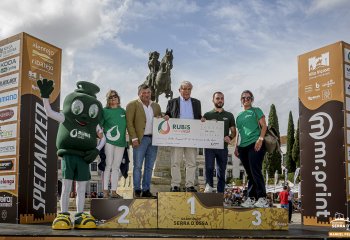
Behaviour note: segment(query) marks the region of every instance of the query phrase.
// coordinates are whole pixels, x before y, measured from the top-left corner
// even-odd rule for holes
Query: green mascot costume
[[[77,89],[66,97],[64,101],[62,113],[53,111],[49,102],[49,97],[54,88],[51,80],[44,79],[37,82],[48,118],[49,117],[59,122],[59,127],[56,142],[58,156],[62,157],[62,178],[61,211],[52,224],[52,229],[71,229],[72,225],[68,211],[71,188],[74,179],[77,185],[77,193],[76,202],[77,212],[75,215],[74,227],[77,228],[87,229],[96,228],[95,219],[89,214],[83,212],[84,208],[86,187],[88,182],[91,178],[89,164],[95,160],[106,141],[99,124],[102,114],[102,105],[96,98],[96,94],[100,91],[99,87],[92,83],[81,81],[77,83]],[[97,139],[100,135],[100,140]]]

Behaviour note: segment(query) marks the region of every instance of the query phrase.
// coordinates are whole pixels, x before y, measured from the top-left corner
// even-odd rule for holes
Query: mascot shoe
[[[70,217],[70,213],[66,212],[62,212],[64,213],[59,213],[57,217],[55,219],[52,224],[52,229],[57,230],[70,230],[72,227],[72,223]]]
[[[96,227],[96,221],[94,217],[89,214],[85,213],[76,213],[75,215],[74,228],[79,229],[95,229]]]

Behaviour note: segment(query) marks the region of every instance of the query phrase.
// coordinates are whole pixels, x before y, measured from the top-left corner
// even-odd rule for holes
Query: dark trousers
[[[212,188],[213,186],[213,178],[214,172],[215,158],[216,160],[216,174],[218,179],[217,188],[217,192],[223,193],[225,189],[225,174],[227,163],[228,154],[228,150],[229,149],[226,148],[222,149],[205,149],[205,164],[206,180],[206,184],[209,184]]]
[[[292,201],[288,201],[289,207],[288,212],[289,222],[291,222],[293,209],[293,205]]]
[[[265,152],[264,144],[259,151],[255,151],[254,147],[255,143],[252,144],[245,147],[238,147],[239,157],[244,167],[247,174],[248,182],[248,197],[258,199],[262,197],[266,197],[266,191],[263,174],[262,173],[262,165]]]

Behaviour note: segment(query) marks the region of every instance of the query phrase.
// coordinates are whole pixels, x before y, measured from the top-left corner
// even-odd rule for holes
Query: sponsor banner
[[[184,119],[178,119],[172,118],[167,121],[161,118],[153,118],[153,130],[152,145],[161,146],[186,147],[204,148],[223,149],[224,147],[224,121],[209,121],[201,122],[200,120]]]
[[[11,91],[0,93],[0,107],[6,106],[19,103],[18,102],[18,90],[13,90]]]
[[[345,74],[344,72],[345,78],[347,78],[349,81],[350,79],[350,65],[346,64],[344,66],[344,70]]]
[[[17,121],[17,106],[8,108],[0,109],[0,125],[7,122],[13,121]]]
[[[9,57],[13,55],[19,54],[20,50],[20,40],[17,40],[15,41],[2,46],[0,46],[0,60],[4,59],[5,58]]]
[[[301,173],[303,180],[301,187],[303,207],[303,219],[305,225],[316,225],[323,222],[329,223],[329,219],[333,217],[336,212],[346,212],[346,188],[344,163],[345,159],[344,138],[344,126],[343,103],[334,101],[331,101],[316,110],[310,110],[301,104],[299,105],[300,111],[300,130],[301,134],[300,143]]]
[[[5,142],[0,142],[0,156],[16,155],[16,141],[7,141]]]
[[[18,87],[19,81],[19,73],[14,73],[16,74],[13,74],[6,76],[0,78],[0,91],[6,90],[11,88]]]
[[[19,57],[14,57],[16,58],[12,58],[4,60],[0,62],[0,76],[19,70]]]
[[[328,46],[302,55],[298,57],[298,71],[299,97],[304,106],[311,110],[316,109],[325,103],[332,100],[343,101],[344,92],[342,79],[342,75],[340,68],[342,61],[341,52],[342,54],[342,43],[340,42]]]
[[[0,140],[4,140],[12,138],[16,138],[17,136],[17,123],[12,124],[4,125],[0,126]]]
[[[16,188],[16,175],[2,175],[4,176],[0,176],[0,190],[15,190]]]
[[[17,171],[16,170],[16,159],[14,158],[8,158],[4,159],[0,159],[0,173],[13,172]]]
[[[14,195],[8,192],[2,191],[0,191],[0,223],[17,223],[17,197]]]
[[[350,63],[350,49],[346,48],[344,48],[344,61]]]
[[[33,94],[40,97],[40,92],[37,86],[37,80],[46,78],[54,81],[54,90],[50,96],[50,102],[54,102],[59,96],[60,91],[61,69],[61,56],[62,52],[61,49],[42,41],[29,35],[24,34],[23,59],[24,57],[22,73],[23,71],[22,88],[22,93],[24,94],[28,93]]]

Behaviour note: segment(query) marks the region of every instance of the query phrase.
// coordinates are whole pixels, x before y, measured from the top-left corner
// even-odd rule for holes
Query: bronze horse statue
[[[159,53],[155,51],[150,53],[149,56],[148,67],[149,65],[150,72],[146,79],[145,84],[149,85],[152,91],[152,95],[151,97],[152,101],[158,102],[160,95],[164,93],[166,98],[173,99],[173,93],[171,89],[171,76],[170,72],[173,66],[173,50],[168,51],[166,48],[166,53],[159,64],[158,57],[159,59]]]

